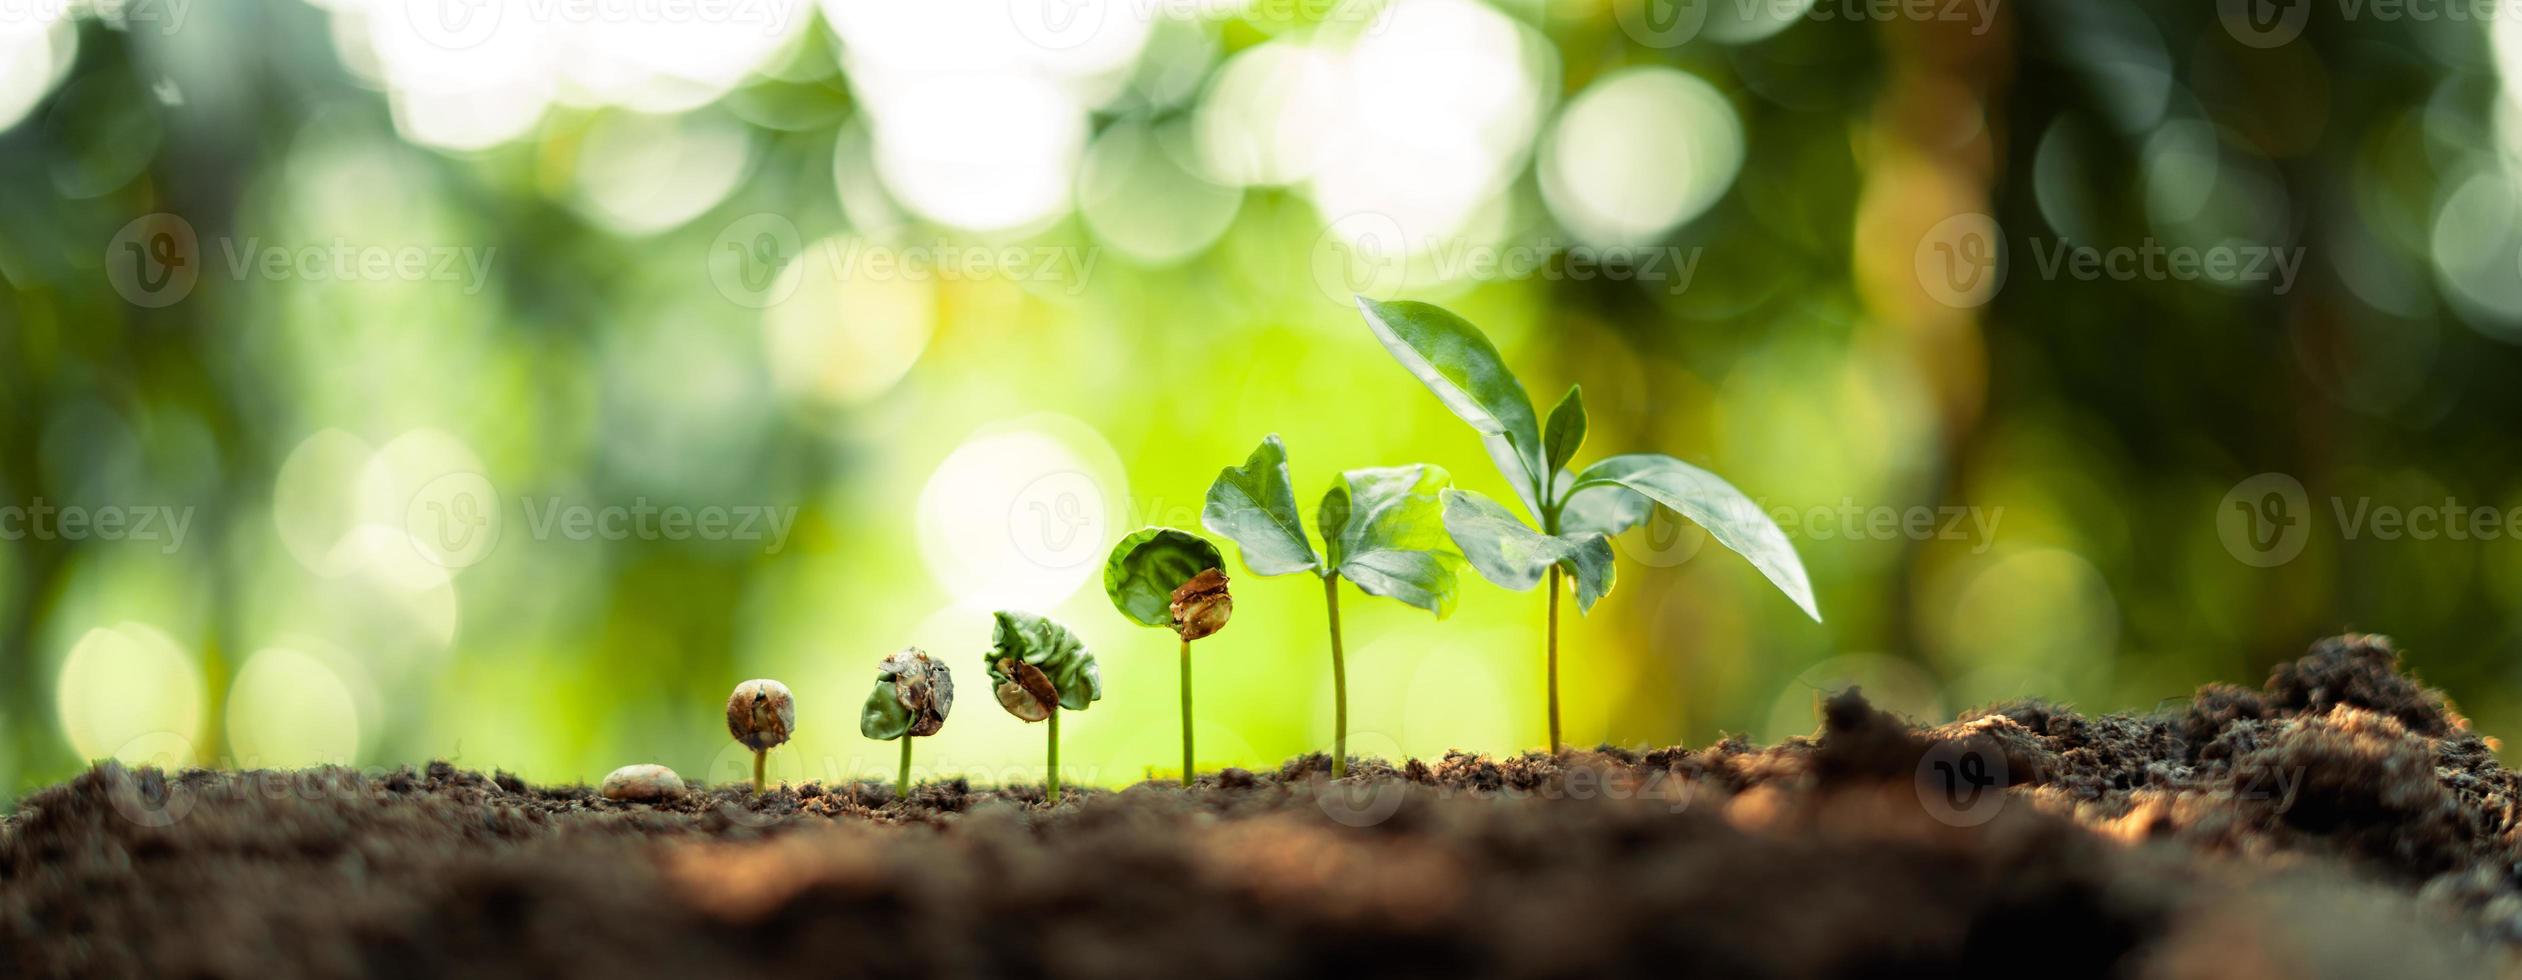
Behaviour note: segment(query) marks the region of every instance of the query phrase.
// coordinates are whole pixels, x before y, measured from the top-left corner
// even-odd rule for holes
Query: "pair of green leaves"
[[[1346,470],[1324,496],[1315,515],[1323,549],[1316,551],[1298,513],[1284,445],[1276,434],[1266,437],[1241,467],[1224,468],[1207,492],[1201,524],[1240,545],[1245,564],[1257,575],[1272,576],[1304,571],[1348,580],[1369,594],[1393,598],[1445,617],[1455,605],[1461,556],[1453,551],[1444,527],[1441,496],[1450,477],[1443,469],[1425,464]]]
[[[1003,707],[1025,721],[1042,721],[1053,707],[1072,711],[1083,710],[1102,697],[1099,668],[1082,641],[1059,623],[1031,613],[1001,611],[994,613],[993,648],[985,655],[988,674]]]
[[[1640,524],[1658,503],[1700,524],[1716,541],[1745,556],[1761,573],[1817,622],[1820,618],[1806,573],[1785,535],[1750,498],[1713,473],[1659,453],[1614,456],[1572,473],[1568,468],[1585,437],[1587,422],[1579,388],[1572,387],[1542,424],[1522,386],[1484,333],[1457,315],[1431,304],[1358,298],[1361,312],[1382,345],[1450,410],[1473,427],[1534,520],[1529,526],[1497,502],[1469,490],[1443,490],[1443,524],[1467,560],[1492,582],[1514,590],[1530,589],[1555,565],[1574,579],[1580,611],[1587,609],[1613,586],[1613,562],[1608,537]]]

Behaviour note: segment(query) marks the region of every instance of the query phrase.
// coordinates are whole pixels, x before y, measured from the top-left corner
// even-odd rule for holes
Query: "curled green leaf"
[[[1224,560],[1218,548],[1205,539],[1186,531],[1162,527],[1148,527],[1132,533],[1117,544],[1108,557],[1103,580],[1109,598],[1121,613],[1143,626],[1172,629],[1177,623],[1172,609],[1175,592],[1204,571],[1221,568]]]
[[[882,740],[932,735],[939,731],[953,704],[952,676],[946,664],[913,647],[888,655],[880,664],[877,680],[862,709],[861,732],[867,738]]]
[[[1536,518],[1543,512],[1543,499],[1553,468],[1546,463],[1543,440],[1529,396],[1486,335],[1464,319],[1438,306],[1412,301],[1381,302],[1361,296],[1356,300],[1367,323],[1387,351],[1456,415],[1480,433],[1492,460]]]
[[[1054,709],[1083,710],[1101,697],[1099,668],[1081,640],[1063,626],[1047,618],[1024,612],[1001,611],[994,613],[993,647],[984,657],[997,699],[1012,714],[1028,722],[1045,720]]]
[[[1764,513],[1757,503],[1717,475],[1669,456],[1658,454],[1629,454],[1602,459],[1577,475],[1573,488],[1582,495],[1609,486],[1632,492],[1678,512],[1707,530],[1713,539],[1747,558],[1762,574],[1817,622],[1820,618],[1809,579],[1784,532]]]
[[[1242,466],[1223,469],[1208,490],[1202,516],[1202,526],[1237,543],[1245,565],[1258,575],[1269,576],[1321,569],[1322,563],[1303,530],[1289,475],[1285,447],[1276,434],[1266,437]]]

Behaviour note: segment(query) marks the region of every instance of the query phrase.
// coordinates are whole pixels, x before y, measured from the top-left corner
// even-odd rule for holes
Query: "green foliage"
[[[1223,567],[1223,555],[1212,542],[1189,532],[1163,527],[1147,527],[1131,534],[1118,543],[1107,558],[1104,576],[1105,591],[1119,612],[1145,627],[1172,628],[1175,624],[1171,607],[1175,591],[1203,571]]]
[[[1201,521],[1210,530],[1235,541],[1252,572],[1266,576],[1306,571],[1350,581],[1368,594],[1393,598],[1444,616],[1453,609],[1461,556],[1452,549],[1443,528],[1440,492],[1450,478],[1443,469],[1422,464],[1345,471],[1328,491],[1317,509],[1317,525],[1324,549],[1317,553],[1297,517],[1284,447],[1277,435],[1267,436],[1244,466],[1224,469],[1209,489]]]
[[[1444,520],[1446,528],[1471,565],[1496,584],[1519,591],[1531,589],[1552,565],[1560,565],[1574,578],[1580,610],[1586,610],[1612,587],[1613,555],[1608,539],[1601,533],[1547,535],[1536,532],[1491,498],[1467,491],[1449,489],[1444,492]]]
[[[1493,462],[1515,487],[1534,516],[1542,515],[1547,489],[1543,483],[1551,469],[1547,464],[1543,441],[1529,397],[1485,334],[1463,319],[1437,306],[1413,301],[1380,302],[1362,296],[1357,299],[1369,326],[1388,351],[1452,411],[1481,434]]]
[[[1008,701],[1010,687],[1039,699],[1046,694],[1059,709],[1082,710],[1101,698],[1100,668],[1079,637],[1053,620],[1030,613],[1003,611],[994,613],[993,647],[986,655],[988,674],[999,690],[1000,702],[1020,717],[1026,716]],[[1047,680],[1048,692],[1034,682]]]
[[[1321,568],[1322,562],[1305,535],[1295,501],[1284,445],[1275,433],[1266,437],[1242,466],[1223,469],[1209,488],[1202,516],[1203,527],[1237,542],[1245,565],[1258,575],[1271,576]]]
[[[1820,618],[1805,571],[1784,534],[1751,499],[1713,474],[1668,456],[1648,454],[1615,455],[1571,477],[1565,470],[1585,436],[1586,422],[1579,389],[1572,388],[1551,413],[1546,438],[1536,426],[1530,400],[1493,345],[1475,326],[1441,307],[1410,301],[1384,302],[1358,297],[1361,313],[1385,348],[1451,410],[1480,433],[1500,471],[1524,501],[1540,530],[1522,525],[1506,509],[1473,492],[1456,490],[1444,494],[1445,525],[1466,557],[1493,583],[1515,590],[1531,589],[1554,563],[1574,578],[1582,611],[1612,586],[1607,537],[1634,526],[1651,513],[1649,503],[1663,505],[1701,525],[1720,543],[1748,558],[1769,580],[1816,621]]]

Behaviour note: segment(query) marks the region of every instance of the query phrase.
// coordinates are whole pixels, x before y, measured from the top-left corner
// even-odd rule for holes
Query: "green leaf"
[[[1350,470],[1327,492],[1318,513],[1318,527],[1324,538],[1330,568],[1369,594],[1396,599],[1446,617],[1454,607],[1461,556],[1454,552],[1443,524],[1440,492],[1450,479],[1445,469],[1422,464]]]
[[[1117,610],[1145,627],[1172,628],[1171,598],[1174,591],[1204,570],[1223,567],[1223,558],[1217,546],[1190,532],[1164,527],[1146,527],[1126,537],[1113,548],[1105,566],[1104,587]]]
[[[1587,418],[1581,397],[1581,386],[1571,386],[1568,392],[1553,409],[1547,419],[1543,440],[1546,464],[1549,472],[1555,475],[1568,465],[1583,442],[1587,431]]]
[[[1263,440],[1242,467],[1223,469],[1208,490],[1201,520],[1203,527],[1237,543],[1246,566],[1256,574],[1267,576],[1319,569],[1324,564],[1306,537],[1295,502],[1283,443],[1274,433]]]
[[[1068,710],[1082,710],[1101,698],[1099,668],[1081,640],[1063,626],[1047,618],[1024,612],[1001,611],[994,613],[993,649],[987,654],[988,672],[994,684],[1007,684],[1015,679],[1001,669],[1001,661],[1010,658],[1035,667],[1047,676],[1057,693],[1060,706]]]
[[[1534,530],[1493,500],[1473,492],[1449,489],[1443,491],[1443,524],[1470,564],[1496,585],[1519,591],[1532,589],[1555,564],[1573,578],[1580,612],[1585,612],[1613,587],[1613,553],[1607,538],[1598,533],[1547,535]]]
[[[1573,486],[1580,495],[1602,487],[1627,488],[1677,512],[1704,527],[1715,540],[1747,558],[1769,580],[1817,622],[1821,620],[1806,572],[1784,532],[1750,498],[1713,473],[1661,454],[1630,454],[1605,458],[1581,472]]]
[[[1639,493],[1617,485],[1606,484],[1570,491],[1575,481],[1563,471],[1558,533],[1570,535],[1592,533],[1615,536],[1646,521],[1654,511],[1654,502]]]
[[[1384,347],[1451,411],[1480,432],[1494,464],[1516,490],[1530,513],[1538,517],[1551,468],[1546,465],[1541,435],[1530,399],[1488,338],[1473,325],[1441,307],[1410,301],[1380,302],[1360,295],[1357,301],[1366,321]]]

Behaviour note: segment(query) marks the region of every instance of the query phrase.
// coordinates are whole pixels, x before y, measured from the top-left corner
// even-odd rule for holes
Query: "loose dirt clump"
[[[2324,640],[2257,691],[2213,684],[2169,711],[2090,718],[2044,702],[2011,702],[1920,729],[1846,692],[1826,700],[1816,735],[1762,748],[1733,737],[1707,748],[1358,762],[1337,782],[1320,754],[1263,773],[1229,768],[1187,790],[1152,783],[1045,803],[1039,787],[928,783],[899,798],[889,784],[700,789],[657,805],[613,802],[585,787],[540,788],[439,763],[374,778],[345,770],[162,773],[107,764],[27,798],[0,831],[0,976],[721,975],[1303,976],[1307,975],[1877,977],[2020,973],[2052,977],[2474,977],[2513,972],[2522,943],[2515,779],[2442,696],[2407,677],[2382,637]]]

